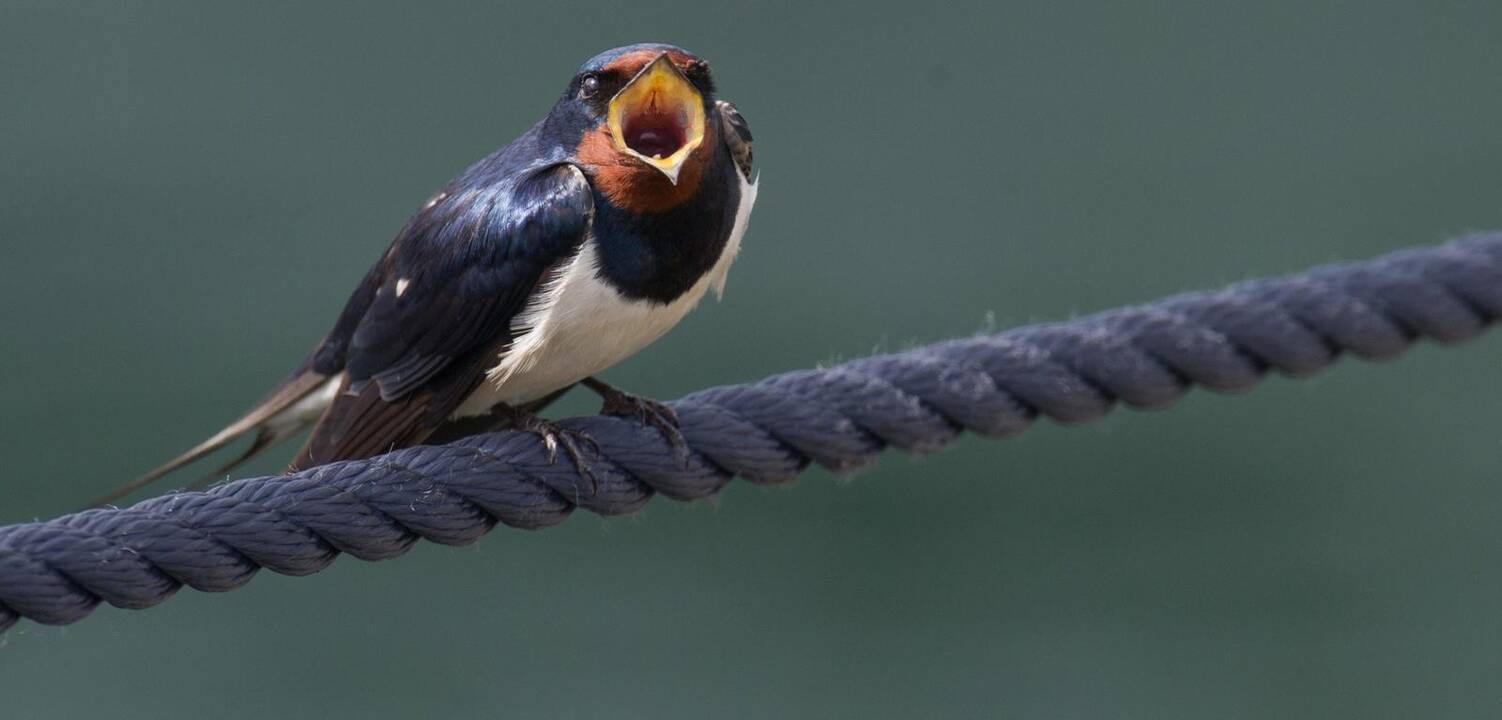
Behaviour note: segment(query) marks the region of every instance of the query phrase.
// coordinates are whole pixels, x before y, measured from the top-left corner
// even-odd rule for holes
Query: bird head
[[[609,50],[582,65],[553,114],[569,116],[582,132],[573,153],[581,165],[595,177],[597,187],[624,206],[643,210],[666,209],[693,194],[708,160],[713,156],[718,122],[715,118],[714,91],[708,64],[688,51],[671,45],[645,44]]]

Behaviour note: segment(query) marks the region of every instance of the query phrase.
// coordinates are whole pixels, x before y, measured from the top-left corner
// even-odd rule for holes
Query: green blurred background
[[[671,40],[703,54],[754,128],[763,183],[756,216],[726,297],[605,377],[655,397],[982,330],[1053,319],[1502,226],[1502,3],[1077,3],[789,5],[558,2],[388,5],[6,2],[0,5],[0,454],[5,463],[0,523],[55,515],[202,439],[258,397],[311,347],[408,213],[455,172],[541,118],[580,61],[609,46]],[[658,500],[636,517],[606,520],[583,514],[542,533],[502,529],[470,548],[420,546],[398,562],[343,561],[313,578],[263,577],[227,596],[187,592],[146,613],[104,609],[72,628],[20,625],[0,646],[0,689],[6,718],[643,717],[1490,717],[1502,710],[1502,569],[1499,334],[1454,350],[1427,346],[1381,366],[1351,359],[1312,381],[1271,380],[1242,398],[1196,392],[1167,412],[1123,411],[1076,429],[1044,423],[1015,441],[964,440],[948,452],[915,460],[897,454],[850,482],[817,470],[785,489],[734,485],[717,500],[688,506]],[[592,411],[582,396],[561,411]]]

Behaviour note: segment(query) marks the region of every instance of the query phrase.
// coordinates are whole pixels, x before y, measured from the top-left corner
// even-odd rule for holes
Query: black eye
[[[583,98],[589,98],[595,95],[599,90],[601,83],[600,78],[594,74],[587,74],[580,80],[579,89],[580,96]]]

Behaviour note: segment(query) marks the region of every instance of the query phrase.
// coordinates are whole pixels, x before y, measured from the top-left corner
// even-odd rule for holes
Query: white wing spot
[[[448,197],[448,192],[440,192],[430,199],[429,199],[422,209],[425,210],[429,210]]]
[[[397,281],[395,288],[395,297],[401,297],[410,285],[410,279],[402,278]]]

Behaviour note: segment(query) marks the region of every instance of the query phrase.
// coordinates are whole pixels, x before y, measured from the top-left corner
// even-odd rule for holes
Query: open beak
[[[660,171],[676,186],[684,162],[704,140],[705,116],[702,97],[694,86],[664,53],[642,70],[609,101],[607,121],[617,150],[635,157]]]

